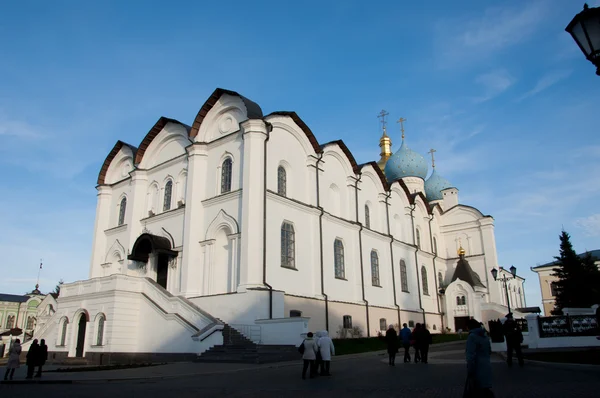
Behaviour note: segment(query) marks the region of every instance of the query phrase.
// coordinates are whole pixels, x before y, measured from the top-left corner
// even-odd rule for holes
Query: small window
[[[366,228],[370,228],[370,211],[368,205],[365,205],[365,226]]]
[[[6,325],[6,329],[10,329],[14,328],[15,324],[15,316],[13,315],[9,315],[7,318]]]
[[[99,317],[98,323],[97,338],[96,345],[98,346],[102,346],[103,344],[104,327],[105,323],[105,318],[103,315]]]
[[[418,249],[421,249],[421,238],[419,229],[417,229],[416,232],[416,242]]]
[[[458,296],[456,298],[456,305],[459,306],[461,305],[461,298],[462,297]]]
[[[464,305],[462,306],[466,305],[466,298],[465,296],[461,296],[461,305]]]
[[[287,222],[283,222],[281,229],[281,266],[288,268],[295,268],[295,233],[293,225]]]
[[[437,328],[435,324],[434,323],[433,328],[434,331],[438,329]]]
[[[339,238],[334,241],[334,255],[335,277],[343,280],[345,277],[344,251],[343,243]]]
[[[123,225],[125,221],[125,217],[127,200],[124,196],[121,200],[119,207],[119,213],[118,222],[118,226],[119,226]]]
[[[344,315],[343,318],[343,328],[346,329],[351,329],[352,327],[352,316],[348,315]]]
[[[277,172],[278,180],[277,191],[279,195],[286,196],[286,186],[287,180],[286,171],[284,167],[283,166],[279,166]]]
[[[298,310],[290,310],[290,315],[288,316],[293,317],[302,317],[302,312]]]
[[[164,191],[164,198],[163,211],[167,211],[171,209],[172,195],[173,182],[170,180],[166,183]]]
[[[425,266],[422,266],[421,271],[422,282],[423,290],[423,294],[425,295],[429,295],[428,285],[427,272]]]
[[[438,272],[438,283],[439,287],[443,287],[444,285],[444,281],[443,274],[440,272]]]
[[[381,318],[380,321],[380,330],[383,331],[387,330],[387,320],[385,318]]]
[[[27,319],[26,327],[25,328],[26,330],[30,330],[34,329],[35,325],[35,321],[36,321],[35,317],[31,316],[30,315]]]
[[[400,268],[401,284],[401,288],[403,292],[409,292],[408,287],[407,269],[404,260],[400,260]]]
[[[376,251],[372,249],[371,254],[371,261],[372,281],[372,285],[375,286],[380,286],[379,270],[379,266],[378,255]]]
[[[232,158],[228,158],[223,161],[222,165],[221,176],[221,194],[226,193],[231,191],[232,175]]]
[[[408,326],[412,328],[413,326],[414,328],[415,324],[413,320],[410,320],[408,324]]]
[[[556,282],[552,282],[550,285],[551,289],[551,295],[555,297],[558,295],[558,284]]]
[[[62,329],[60,343],[61,346],[65,346],[66,340],[66,335],[67,331],[68,321],[66,318],[63,322],[62,327]]]
[[[438,250],[437,247],[437,242],[436,237],[433,237],[433,253],[437,255]]]

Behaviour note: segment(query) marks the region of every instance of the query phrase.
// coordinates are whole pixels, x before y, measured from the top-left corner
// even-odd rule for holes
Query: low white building
[[[258,330],[251,339],[264,344],[298,344],[301,332],[327,329],[334,338],[343,329],[358,327],[365,336],[373,336],[389,324],[426,323],[432,332],[460,329],[470,316],[484,321],[501,317],[506,313],[501,285],[491,278],[490,269],[498,267],[493,218],[458,202],[458,190],[434,171],[428,179],[428,162],[404,143],[396,153],[391,154],[391,140],[384,131],[381,141],[382,160],[359,165],[342,140],[320,145],[310,129],[295,112],[275,112],[265,115],[257,104],[232,91],[217,89],[203,105],[190,127],[174,119],[160,118],[137,147],[118,141],[103,164],[97,181],[98,201],[89,280],[66,284],[62,287],[56,315],[36,334],[47,339],[54,356],[84,356],[97,361],[99,355],[186,358],[223,342],[222,330],[230,325],[245,334]],[[521,278],[515,280],[520,296],[524,294]]]

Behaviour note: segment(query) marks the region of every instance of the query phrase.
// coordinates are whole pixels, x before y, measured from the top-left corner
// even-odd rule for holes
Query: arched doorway
[[[84,350],[85,344],[85,339],[87,322],[87,318],[85,313],[81,313],[79,318],[78,327],[77,338],[76,353],[76,357],[83,357]]]
[[[167,238],[154,235],[148,233],[144,233],[138,237],[133,246],[132,252],[127,259],[146,264],[152,268],[156,273],[156,282],[166,290],[168,285],[168,277],[169,261],[179,254],[171,249],[171,242]]]

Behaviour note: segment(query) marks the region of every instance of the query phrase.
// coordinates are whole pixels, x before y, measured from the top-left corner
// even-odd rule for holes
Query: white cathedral
[[[103,356],[183,359],[196,356],[216,345],[223,345],[226,328],[232,328],[260,345],[298,344],[307,331],[327,330],[336,338],[357,327],[364,336],[374,336],[390,324],[425,323],[432,333],[461,330],[471,316],[484,322],[503,317],[507,311],[504,288],[491,277],[491,269],[499,267],[501,276],[510,274],[497,264],[493,218],[458,202],[458,190],[433,170],[429,178],[427,160],[406,146],[403,130],[400,150],[391,153],[391,140],[383,129],[380,161],[358,164],[342,140],[320,144],[310,129],[295,112],[275,112],[265,115],[257,104],[235,92],[217,88],[204,104],[190,126],[161,116],[137,147],[118,141],[103,163],[97,180],[98,199],[89,279],[63,285],[53,317],[34,333],[36,338],[45,338],[54,358],[81,357],[100,363]],[[523,279],[516,276],[509,285],[512,307],[525,307]]]

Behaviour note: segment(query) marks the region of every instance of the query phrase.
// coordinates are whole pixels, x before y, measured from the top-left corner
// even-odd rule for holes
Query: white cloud
[[[517,99],[517,101],[521,101],[527,98],[535,95],[545,90],[571,75],[572,71],[570,70],[562,70],[550,72],[540,78],[535,86],[530,90]]]
[[[600,214],[593,214],[593,215],[575,220],[575,225],[583,230],[587,236],[600,236]]]
[[[32,126],[27,123],[19,121],[9,120],[0,120],[0,136],[11,136],[16,137],[22,139],[37,139],[43,136]]]
[[[483,96],[475,98],[476,103],[484,102],[493,98],[501,94],[514,84],[515,80],[506,70],[498,70],[480,75],[475,80],[475,82],[484,87],[484,91]]]

